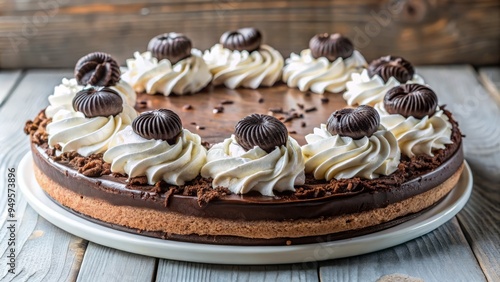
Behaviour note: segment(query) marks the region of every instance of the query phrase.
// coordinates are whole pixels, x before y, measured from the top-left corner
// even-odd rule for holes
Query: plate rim
[[[464,207],[470,196],[473,184],[472,173],[468,164],[464,159],[464,168],[457,185],[440,203],[413,219],[395,226],[376,232],[351,238],[333,241],[287,246],[250,246],[218,245],[182,242],[149,237],[117,230],[91,222],[68,211],[53,202],[43,191],[34,178],[32,153],[28,151],[21,160],[18,166],[19,184],[20,190],[28,203],[38,214],[53,224],[69,233],[95,243],[120,250],[147,256],[192,262],[242,265],[301,263],[347,257],[369,253],[392,247],[419,237],[437,228],[452,218]]]

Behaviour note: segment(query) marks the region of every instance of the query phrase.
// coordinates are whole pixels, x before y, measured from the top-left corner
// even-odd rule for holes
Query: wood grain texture
[[[319,272],[321,281],[375,281],[382,276],[392,274],[402,274],[428,281],[451,281],[486,281],[484,276],[476,261],[474,256],[465,239],[455,218],[447,223],[430,233],[411,241],[389,249],[365,255],[342,259],[333,260],[321,263]]]
[[[498,182],[493,181],[478,174],[474,174],[474,187],[471,197],[466,206],[457,216],[467,239],[488,281],[500,281],[500,195],[500,191]]]
[[[193,263],[167,260],[160,259],[156,279],[157,282],[175,281],[216,281],[220,282],[243,281],[270,281],[268,282],[281,281],[285,282],[292,281],[319,281],[317,273],[317,267],[316,263],[304,264],[278,265],[266,266],[242,266],[220,265]]]
[[[425,80],[436,93],[439,100],[439,104],[446,104],[458,121],[463,134],[465,134],[464,143],[465,156],[469,163],[474,169],[474,173],[480,173],[486,176],[493,181],[500,182],[500,126],[500,105],[490,95],[481,84],[478,83],[477,74],[471,66],[443,66],[441,67],[426,67],[418,68],[417,72],[421,74]]]
[[[2,105],[22,77],[22,71],[18,70],[0,70],[0,105]]]
[[[441,103],[446,103],[460,123],[460,128],[466,136],[464,140],[465,156],[473,169],[474,181],[474,188],[470,200],[458,217],[469,242],[485,274],[489,281],[499,281],[500,252],[498,248],[500,244],[500,192],[498,184],[500,180],[500,115],[500,105],[484,88],[478,81],[477,74],[472,68],[465,66],[456,66],[455,67],[421,68],[417,70],[431,87],[435,90]]]
[[[490,64],[499,63],[500,3],[495,0],[464,1],[428,0],[404,0],[400,1],[380,0],[350,1],[346,0],[332,1],[323,0],[309,1],[222,0],[174,1],[105,1],[29,0],[23,1],[7,0],[0,3],[0,68],[36,67],[72,67],[78,58],[87,53],[97,50],[112,53],[122,65],[136,51],[144,51],[151,37],[164,32],[174,31],[186,33],[193,41],[195,47],[203,50],[212,46],[224,31],[246,26],[254,26],[262,30],[265,42],[279,50],[285,56],[308,47],[308,40],[315,34],[325,32],[338,32],[346,34],[369,60],[388,54],[402,55],[416,64],[457,63]]]
[[[7,273],[7,247],[6,240],[10,235],[7,231],[6,220],[7,216],[5,202],[7,192],[5,188],[0,190],[0,221],[2,225],[0,232],[0,251],[1,257],[0,280],[5,281],[15,280],[20,281],[60,281],[75,280],[81,260],[81,256],[85,248],[86,243],[81,239],[67,233],[52,225],[42,218],[27,205],[21,194],[17,189],[16,202],[16,250],[17,260],[16,275]],[[0,125],[0,147],[2,151],[0,155],[0,183],[6,183],[7,169],[13,167],[17,169],[20,160],[29,149],[29,143],[28,138],[22,131],[25,121],[36,116],[42,106],[47,105],[47,96],[52,93],[54,86],[69,72],[61,71],[28,71],[8,99],[0,108],[0,116],[2,121]]]
[[[490,93],[495,100],[499,103],[500,103],[500,67],[496,66],[498,67],[488,67],[480,68],[479,71],[479,77],[481,82],[484,86]]]
[[[90,281],[116,281],[125,282],[129,281],[134,282],[148,282],[153,281],[156,259],[151,257],[147,257],[108,248],[91,242],[88,246],[79,272],[77,281],[85,282]]]

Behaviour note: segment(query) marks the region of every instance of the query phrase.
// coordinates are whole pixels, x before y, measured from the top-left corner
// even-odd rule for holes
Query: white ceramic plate
[[[467,201],[472,190],[472,176],[469,166],[465,162],[465,167],[456,188],[442,201],[430,210],[411,220],[381,231],[348,239],[312,244],[285,246],[226,246],[180,242],[158,239],[115,230],[83,219],[64,209],[48,198],[36,181],[33,172],[33,165],[30,151],[21,160],[19,167],[19,186],[31,207],[47,220],[62,229],[77,236],[96,243],[113,248],[134,253],[161,258],[195,262],[229,264],[271,264],[298,263],[346,257],[368,253],[395,246],[423,235],[435,229],[449,220],[461,210]]]

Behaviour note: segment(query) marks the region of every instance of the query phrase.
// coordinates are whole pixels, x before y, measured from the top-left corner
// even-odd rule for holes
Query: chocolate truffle
[[[80,58],[75,67],[74,74],[78,84],[82,85],[103,86],[109,87],[114,85],[121,80],[120,79],[121,72],[118,63],[108,54],[101,52],[94,52]]]
[[[255,51],[260,48],[262,37],[260,31],[252,27],[248,27],[246,28],[242,28],[235,31],[228,31],[223,34],[220,39],[220,43],[224,46],[223,47],[234,51],[235,50],[241,51],[245,50],[249,52]]]
[[[151,39],[148,45],[148,49],[152,54],[155,57],[159,60],[168,59],[173,65],[181,60],[191,56],[191,52],[192,44],[190,39],[186,36],[180,33],[171,32],[159,35]]]
[[[386,83],[390,77],[393,77],[401,83],[405,83],[413,78],[415,72],[412,64],[408,61],[401,57],[395,56],[385,56],[371,62],[368,68],[368,73],[371,78],[375,75],[379,75]]]
[[[426,116],[430,116],[435,113],[438,103],[437,97],[433,90],[423,85],[417,84],[405,84],[403,85],[397,86],[389,90],[384,97],[384,106],[387,112],[391,114],[399,114],[407,118],[410,116],[420,119]]]
[[[119,93],[112,89],[105,87],[88,87],[78,92],[73,99],[72,104],[75,111],[81,112],[88,118],[96,117],[101,116],[103,117],[114,116],[122,112],[123,108],[123,101]]]
[[[280,121],[274,117],[268,115],[256,114],[251,114],[238,122],[235,127],[235,133],[234,131],[235,138],[239,145],[247,151],[257,146],[269,153],[273,151],[275,148],[286,144],[288,137],[288,132],[286,126]]]
[[[338,33],[332,34],[324,33],[322,34],[318,34],[311,38],[309,43],[309,47],[311,51],[311,55],[315,58],[325,57],[331,62],[335,61],[336,59],[340,57],[344,59],[351,57],[354,51],[354,47],[351,41],[346,37]]]
[[[366,105],[362,105],[356,108],[345,108],[334,112],[329,118],[327,122],[327,130],[333,135],[337,135],[350,137],[354,139],[360,139],[364,137],[369,137],[378,129],[380,122],[380,117],[377,111],[373,107]]]
[[[171,145],[175,144],[177,137],[182,133],[182,123],[180,117],[173,111],[166,109],[159,109],[156,110],[145,112],[135,118],[132,123],[132,128],[135,133],[146,139],[154,139],[167,141]]]

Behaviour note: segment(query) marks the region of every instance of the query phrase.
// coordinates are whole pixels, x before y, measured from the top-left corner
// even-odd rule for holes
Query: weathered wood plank
[[[481,175],[475,174],[473,192],[467,206],[458,214],[458,218],[467,239],[488,281],[500,281],[500,195],[499,184],[486,178]]]
[[[160,259],[156,279],[157,282],[170,281],[228,281],[268,281],[272,282],[277,281],[319,281],[317,270],[317,264],[313,263],[285,265],[257,266],[244,266],[218,265],[194,263],[166,260]]]
[[[79,274],[77,281],[119,281],[124,282],[129,281],[134,282],[138,282],[142,281],[147,282],[153,281],[156,259],[151,257],[147,257],[113,249],[90,242],[87,248]]]
[[[6,201],[0,200],[0,221],[2,225],[0,231],[0,251],[1,257],[0,280],[10,281],[14,278],[18,281],[66,281],[76,279],[83,252],[85,250],[86,242],[59,229],[46,221],[27,205],[21,194],[17,190],[16,201],[16,236],[15,240],[16,266],[16,275],[8,273],[7,260],[7,244],[3,244],[10,237],[6,220],[7,216]],[[2,151],[0,155],[0,183],[7,183],[7,168],[17,168],[20,160],[29,149],[29,142],[27,137],[22,131],[25,121],[34,117],[47,102],[47,96],[52,93],[54,85],[58,84],[63,76],[72,74],[71,72],[63,71],[28,71],[5,103],[0,106],[0,116],[2,120],[0,124],[0,147]],[[6,199],[7,189],[0,189],[0,199]]]
[[[0,70],[0,105],[2,105],[3,104],[5,99],[7,98],[21,78],[22,76],[22,71],[18,70]]]
[[[498,67],[488,67],[480,68],[479,71],[479,75],[481,82],[490,93],[495,100],[499,103],[500,103],[500,67],[496,66]]]
[[[472,167],[474,178],[474,188],[470,200],[458,217],[464,232],[487,278],[491,281],[496,281],[500,279],[498,265],[500,265],[500,252],[498,247],[500,243],[500,193],[498,189],[498,184],[500,180],[500,123],[500,104],[483,87],[478,81],[476,72],[472,68],[465,66],[422,68],[417,69],[424,77],[429,85],[436,90],[441,103],[446,103],[460,122],[460,126],[466,137],[464,141],[465,155]]]
[[[439,104],[446,104],[448,109],[452,111],[454,116],[459,122],[462,133],[466,135],[464,142],[465,157],[474,169],[474,173],[480,173],[488,176],[491,180],[500,181],[500,126],[500,104],[496,103],[482,85],[478,84],[477,74],[471,66],[442,66],[440,67],[422,67],[417,70],[424,78],[427,84],[434,89],[439,99]]]
[[[375,281],[383,276],[393,274],[405,275],[429,281],[485,281],[485,278],[470,249],[455,218],[432,232],[416,239],[389,249],[365,255],[342,259],[333,260],[321,263],[319,273],[322,281]]]
[[[415,64],[456,63],[489,64],[500,62],[498,33],[500,25],[499,11],[500,5],[497,0],[464,1],[457,2],[416,0],[412,1],[390,1],[370,0],[353,2],[348,0],[336,1],[319,0],[315,1],[212,0],[192,1],[117,1],[70,1],[50,0],[46,1],[30,0],[19,2],[11,0],[0,3],[0,63],[2,68],[35,67],[72,67],[77,59],[88,52],[99,50],[111,53],[123,64],[135,51],[145,49],[150,38],[160,33],[171,31],[183,32],[192,38],[194,46],[200,49],[206,49],[213,45],[224,31],[244,26],[255,26],[263,31],[264,41],[273,46],[286,56],[306,48],[311,35],[323,32],[340,32],[348,35],[369,60],[388,54],[403,55]]]

